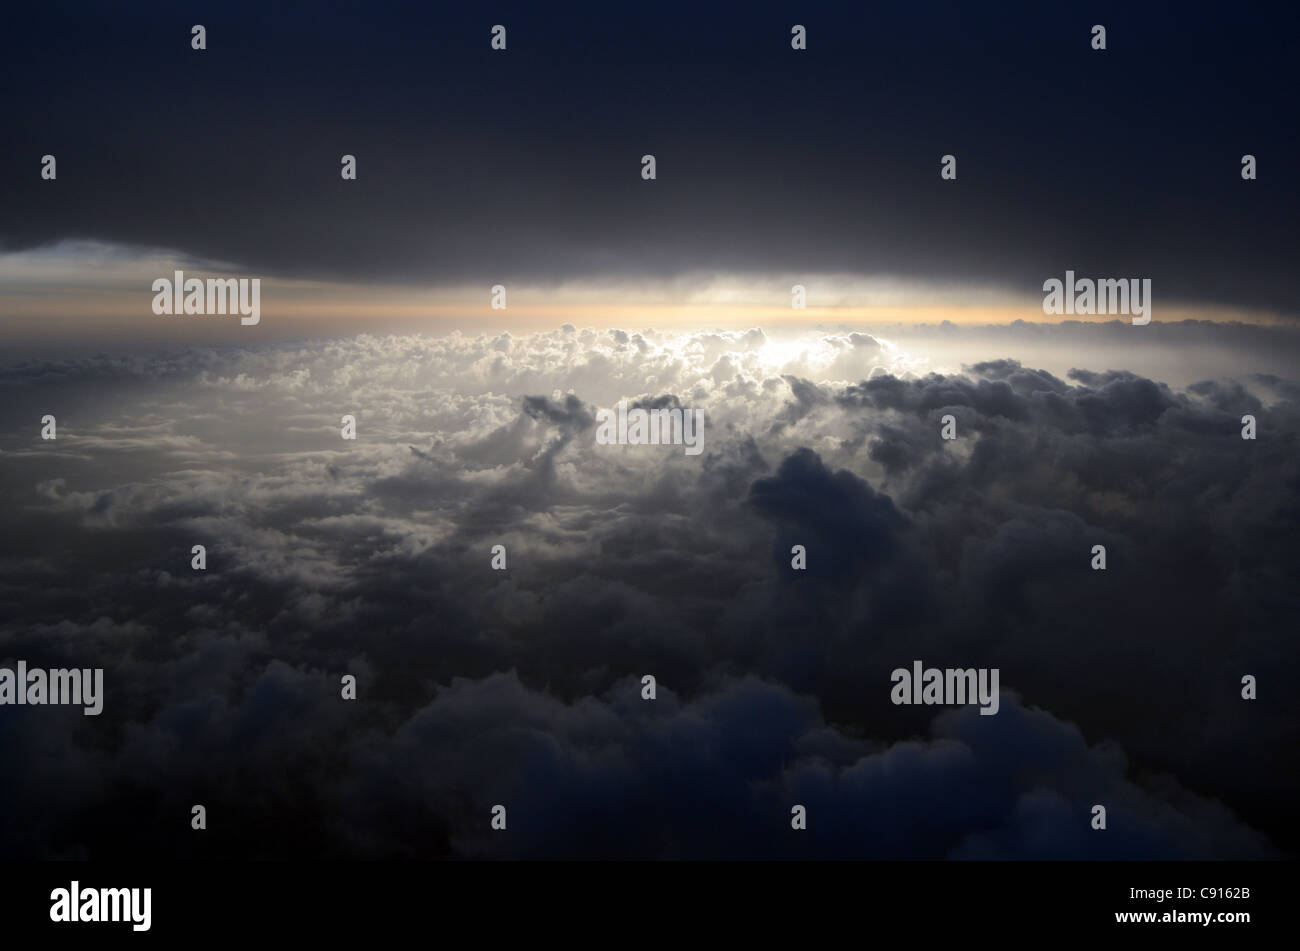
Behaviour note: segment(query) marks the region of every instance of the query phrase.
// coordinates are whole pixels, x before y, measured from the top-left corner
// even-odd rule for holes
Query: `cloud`
[[[91,722],[77,711],[9,707],[0,719],[0,755],[22,779],[0,792],[0,853],[8,856],[209,855],[1154,858],[1259,857],[1294,853],[1296,772],[1276,757],[1294,741],[1294,627],[1300,386],[1272,374],[1173,385],[1134,370],[1081,368],[1061,376],[1007,356],[970,361],[959,373],[918,369],[907,347],[882,336],[823,331],[792,342],[770,332],[599,332],[577,328],[529,334],[376,337],[0,367],[19,424],[1,434],[0,663],[106,668],[105,713]],[[1005,694],[998,716],[890,704],[890,671],[918,659],[935,666],[998,666]],[[593,414],[620,401],[705,409],[704,453],[596,443]],[[202,801],[229,832],[205,841],[187,835],[190,804]],[[30,424],[56,402],[60,438],[45,442]],[[487,809],[508,805],[511,835],[492,834]],[[793,803],[810,807],[807,835],[788,828]],[[1260,676],[1260,700],[1240,699],[1242,674]],[[1088,827],[1093,803],[1108,805],[1107,832]],[[341,700],[339,677],[358,676],[359,700]],[[1259,439],[1240,439],[1240,415],[1258,416]],[[640,700],[640,676],[658,678],[659,700]],[[208,571],[190,569],[192,545],[207,546]],[[356,415],[358,439],[340,439],[341,415]],[[938,418],[956,416],[958,440],[941,439]],[[807,571],[790,569],[792,545],[807,547]],[[1094,544],[1107,546],[1107,571],[1089,568]],[[507,571],[490,568],[495,544],[507,547]]]
[[[74,241],[89,268],[140,247],[265,278],[322,279],[358,286],[489,287],[497,281],[658,285],[692,272],[750,275],[830,273],[922,283],[937,297],[950,287],[993,286],[1007,298],[1038,297],[1044,278],[1078,275],[1151,278],[1157,301],[1212,302],[1295,314],[1293,286],[1295,189],[1271,158],[1297,151],[1291,101],[1291,25],[1268,16],[1187,17],[1175,38],[1160,8],[1126,10],[1126,31],[1144,45],[1112,44],[1101,72],[1071,13],[1046,4],[987,21],[938,16],[929,7],[845,8],[813,34],[807,54],[791,53],[788,25],[765,12],[746,18],[685,3],[607,12],[593,4],[569,16],[544,15],[525,4],[504,4],[498,16],[511,26],[509,53],[491,55],[474,12],[434,8],[405,11],[400,22],[339,7],[301,24],[273,8],[237,8],[212,27],[211,48],[197,59],[163,3],[150,2],[133,18],[51,6],[21,10],[0,39],[0,53],[13,70],[13,97],[30,105],[11,118],[13,148],[0,156],[5,208],[0,249],[21,252]],[[1025,161],[1081,99],[1103,104],[1111,136],[1076,140],[1044,162]],[[176,113],[209,102],[231,149],[185,135],[145,151],[159,116]],[[122,154],[150,187],[150,202],[129,201],[118,182]],[[958,183],[941,182],[937,163],[951,142],[965,142]],[[865,53],[892,82],[840,83]],[[251,68],[236,77],[216,66],[233,36]],[[57,184],[40,179],[35,162],[49,148],[58,154]],[[1241,181],[1238,146],[1259,156],[1259,180]],[[842,301],[838,288],[809,283],[810,303]],[[658,157],[658,178],[641,182],[639,158],[648,149]],[[342,153],[358,158],[357,181],[339,179]],[[69,290],[54,279],[21,301],[39,307],[47,290]],[[1039,78],[1045,42],[1061,68]],[[326,112],[305,106],[301,88],[332,104]],[[204,194],[204,216],[178,213]],[[184,73],[185,84],[158,83],[158,73]],[[874,117],[870,124],[827,121],[845,115]],[[1232,147],[1187,148],[1209,136]],[[337,69],[341,54],[357,65],[355,74]]]

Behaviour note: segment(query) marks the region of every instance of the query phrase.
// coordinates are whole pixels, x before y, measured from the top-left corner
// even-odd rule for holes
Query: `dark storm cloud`
[[[571,394],[560,401],[553,401],[545,397],[534,396],[524,397],[523,412],[534,419],[543,419],[559,427],[565,432],[578,431],[589,427],[594,424],[594,417],[580,399]]]
[[[667,276],[687,270],[908,275],[930,280],[1001,284],[1030,296],[1069,267],[1082,276],[1150,277],[1157,299],[1260,306],[1294,314],[1296,192],[1288,168],[1296,152],[1295,12],[1275,5],[1072,5],[927,3],[797,11],[782,4],[569,6],[561,13],[525,4],[493,8],[345,4],[310,10],[243,3],[193,11],[158,2],[99,6],[49,4],[9,12],[0,47],[8,67],[5,147],[0,153],[0,245],[13,250],[75,237],[168,249],[251,273],[413,283]],[[809,28],[809,51],[789,49],[790,26],[797,19]],[[487,43],[494,22],[508,26],[509,50],[494,54]],[[51,152],[59,159],[58,183],[39,180],[39,158]],[[208,27],[208,50],[191,51],[188,31],[195,20]],[[1259,157],[1259,181],[1239,179],[1243,152]],[[958,157],[958,182],[939,181],[939,158]],[[340,181],[339,157],[357,155],[359,180]],[[1088,48],[1094,22],[1110,31],[1106,52]],[[658,181],[640,180],[640,157],[657,155]]]
[[[0,662],[106,668],[105,712],[4,707],[0,735],[0,855],[428,856],[1258,857],[1295,852],[1295,698],[1300,409],[1293,380],[1217,380],[1178,390],[1132,372],[1079,370],[1066,380],[1010,359],[985,361],[960,374],[896,375],[882,365],[854,384],[825,375],[843,357],[845,338],[829,336],[802,376],[765,360],[766,335],[644,335],[646,349],[580,329],[515,337],[375,338],[188,354],[143,361],[72,361],[0,370],[0,387],[32,414],[54,394],[67,394],[55,443],[17,426],[1,436]],[[595,444],[591,413],[622,396],[707,409],[704,456]],[[997,716],[891,705],[889,671],[918,659],[936,666],[999,666],[1004,694]],[[188,835],[189,806],[203,802],[219,835]],[[508,805],[511,836],[494,838],[486,821],[492,804]],[[791,804],[809,806],[808,836],[789,830]],[[358,413],[358,441],[338,439],[342,411]],[[1260,700],[1240,700],[1241,674],[1260,677]],[[341,673],[357,675],[360,700],[339,699]],[[1108,805],[1107,833],[1087,827],[1093,803]],[[1242,413],[1258,415],[1259,440],[1239,439]],[[190,545],[208,546],[208,572],[190,570]],[[939,412],[956,416],[959,440],[943,443]],[[1092,545],[1107,545],[1108,571],[1089,569]],[[791,545],[807,547],[808,571],[790,571]],[[639,699],[644,673],[658,677],[659,700]],[[795,425],[771,424],[820,393]],[[490,569],[493,544],[507,546],[509,569]]]
[[[840,579],[867,577],[898,558],[898,538],[907,523],[889,497],[875,493],[871,487],[848,471],[830,473],[812,450],[802,449],[785,458],[774,475],[754,481],[749,498],[758,512],[786,530],[781,534],[810,543],[821,555],[808,569],[812,577],[827,576]],[[790,547],[777,540],[778,561]]]

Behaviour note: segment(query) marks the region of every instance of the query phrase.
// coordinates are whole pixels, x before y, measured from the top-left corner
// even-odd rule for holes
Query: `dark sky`
[[[51,3],[8,11],[3,35],[5,135],[0,157],[0,247],[12,250],[72,237],[171,249],[262,275],[431,284],[505,279],[659,278],[688,270],[844,272],[998,284],[1028,294],[1068,268],[1093,276],[1150,277],[1159,298],[1296,312],[1293,277],[1296,260],[1296,13],[1269,4],[904,4],[567,5],[561,14],[534,5],[228,4],[127,3],[93,6]],[[39,178],[39,159],[48,152],[59,158],[57,188]],[[340,181],[339,156],[358,155],[359,181]],[[639,161],[644,152],[658,156],[658,181],[642,182]],[[1258,156],[1259,181],[1240,180],[1241,154]],[[940,181],[939,158],[957,155],[959,181]],[[508,26],[508,51],[488,49],[494,23]],[[789,49],[793,23],[808,27],[809,50]],[[208,50],[190,50],[190,25],[207,26]],[[1108,28],[1108,50],[1089,49],[1092,24]]]

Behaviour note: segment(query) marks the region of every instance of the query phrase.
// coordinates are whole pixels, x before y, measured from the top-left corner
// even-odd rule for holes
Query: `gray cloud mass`
[[[11,706],[0,711],[0,855],[7,857],[185,856],[464,857],[1267,858],[1295,853],[1297,617],[1300,385],[1264,372],[1175,386],[1132,369],[1046,371],[1005,356],[935,373],[886,339],[825,332],[792,348],[763,333],[565,330],[517,336],[375,337],[16,364],[0,368],[6,423],[0,439],[0,663],[106,668],[105,712]],[[889,672],[918,658],[934,666],[998,666],[1004,694],[1000,713],[891,705]],[[618,402],[705,409],[704,454],[690,458],[677,446],[598,445],[594,411]],[[189,834],[192,803],[208,806],[209,833]],[[509,807],[509,833],[489,830],[492,804]],[[1242,674],[1259,676],[1260,700],[1240,699]],[[808,832],[790,831],[792,804],[808,806]],[[1108,830],[1088,828],[1093,803],[1108,805]],[[789,570],[791,545],[807,546],[808,571]],[[58,416],[58,440],[39,439],[42,414]],[[342,674],[358,677],[359,700],[340,700]],[[208,571],[190,570],[191,545],[207,546]],[[1108,570],[1089,569],[1092,545],[1107,545]],[[1259,439],[1240,439],[1241,415],[1258,417]],[[357,441],[339,439],[341,415],[357,417]],[[644,673],[659,679],[658,700],[639,699]],[[942,415],[956,416],[959,439],[939,439]],[[494,544],[508,549],[507,571],[489,568]]]

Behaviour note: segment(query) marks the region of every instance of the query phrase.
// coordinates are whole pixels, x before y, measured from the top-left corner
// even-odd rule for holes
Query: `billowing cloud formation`
[[[1062,377],[1006,359],[976,362],[958,373],[924,373],[898,345],[859,332],[782,342],[760,331],[680,334],[565,329],[526,336],[368,337],[239,350],[14,365],[0,371],[9,424],[3,437],[0,663],[106,668],[105,714],[47,707],[0,707],[0,855],[424,856],[1269,857],[1294,851],[1295,650],[1299,401],[1297,383],[1267,374],[1177,388],[1134,372],[1076,370]],[[1005,695],[998,715],[890,703],[890,672],[917,659],[938,667],[997,666]],[[595,412],[618,403],[705,410],[704,450],[597,443]],[[207,805],[211,832],[189,832],[191,804]],[[490,830],[489,808],[507,805],[508,832]],[[1240,699],[1242,675],[1259,677],[1260,699]],[[58,416],[58,440],[38,438],[43,414]],[[808,832],[790,830],[793,804],[808,807]],[[342,674],[357,676],[359,700],[340,699]],[[1108,806],[1107,831],[1089,828],[1093,804]],[[207,546],[208,571],[190,570],[194,544]],[[790,570],[791,546],[806,546],[808,570]],[[640,699],[642,675],[658,678],[658,700]],[[1089,568],[1094,544],[1108,548],[1107,571]],[[1240,439],[1242,415],[1258,419],[1259,439]],[[356,416],[357,440],[339,438],[342,415]],[[507,570],[490,568],[491,546],[506,546]],[[955,417],[958,439],[940,439],[940,418]]]

